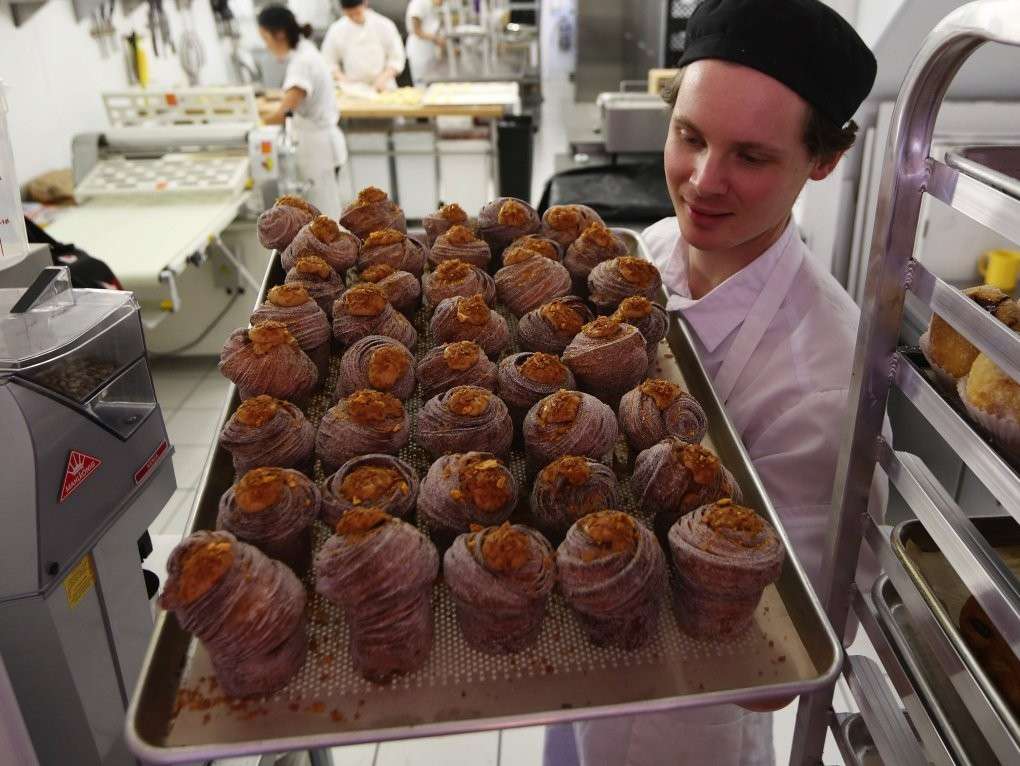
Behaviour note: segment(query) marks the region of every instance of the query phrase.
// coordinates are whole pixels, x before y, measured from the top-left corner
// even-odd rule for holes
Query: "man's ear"
[[[809,176],[810,180],[819,181],[824,180],[835,168],[846,151],[838,151],[826,157],[817,158],[814,162],[814,166]]]

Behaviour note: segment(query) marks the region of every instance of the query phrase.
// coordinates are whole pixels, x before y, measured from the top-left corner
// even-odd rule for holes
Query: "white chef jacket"
[[[355,81],[370,85],[385,68],[389,67],[399,74],[405,66],[405,55],[404,46],[396,26],[390,19],[368,8],[365,12],[365,22],[359,25],[344,15],[329,27],[322,44],[322,54],[330,66],[339,66],[345,76]],[[391,79],[388,89],[396,89],[395,79]]]
[[[437,60],[438,48],[433,41],[419,37],[414,34],[413,18],[421,19],[422,31],[426,34],[432,36],[438,33],[441,27],[441,18],[439,9],[432,0],[410,0],[405,15],[405,24],[408,34],[406,46],[408,62],[412,78],[417,86],[432,63]]]

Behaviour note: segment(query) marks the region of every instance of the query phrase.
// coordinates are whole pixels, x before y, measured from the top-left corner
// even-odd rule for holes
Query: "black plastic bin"
[[[565,170],[552,176],[546,184],[538,209],[541,214],[550,206],[566,204],[585,204],[595,209],[607,223],[650,223],[675,214],[668,191],[661,158],[650,162],[595,165]]]
[[[498,140],[499,196],[511,196],[530,202],[534,146],[534,130],[531,115],[514,115],[502,118],[497,122]]]

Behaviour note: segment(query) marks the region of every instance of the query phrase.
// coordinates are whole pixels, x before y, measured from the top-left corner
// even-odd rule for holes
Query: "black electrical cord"
[[[159,359],[180,354],[197,345],[207,338],[220,321],[231,309],[243,292],[243,288],[238,288],[238,290],[205,330],[194,340],[184,345],[174,349],[157,353],[150,353],[150,359]]]

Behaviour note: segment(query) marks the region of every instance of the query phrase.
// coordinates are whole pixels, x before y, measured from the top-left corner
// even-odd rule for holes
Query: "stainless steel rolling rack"
[[[842,634],[852,611],[875,645],[893,690],[873,661],[851,655],[842,671],[860,708],[861,718],[834,714],[831,688],[801,698],[791,764],[819,764],[827,730],[831,729],[847,763],[863,763],[869,738],[885,764],[1020,763],[1020,723],[961,638],[953,613],[968,593],[974,596],[1014,652],[1020,654],[1020,586],[1015,575],[1020,532],[1020,476],[967,419],[958,403],[937,388],[922,356],[897,347],[906,290],[910,290],[986,354],[1009,376],[1020,382],[1020,338],[912,258],[922,200],[925,194],[1016,242],[1020,242],[1020,147],[969,147],[940,158],[930,157],[933,129],[942,100],[957,71],[977,48],[989,42],[1020,47],[1020,4],[1013,0],[978,0],[952,12],[929,34],[905,78],[894,112],[892,136],[884,168],[849,399],[846,430],[837,468],[833,504],[838,511],[827,542],[828,577],[819,594],[837,634]],[[970,520],[917,457],[893,449],[880,435],[889,392],[894,385],[927,419],[1009,513],[1009,517]],[[917,517],[892,529],[868,513],[868,492],[876,466],[881,468]],[[853,578],[862,544],[872,547],[886,573],[868,593],[858,589]]]

